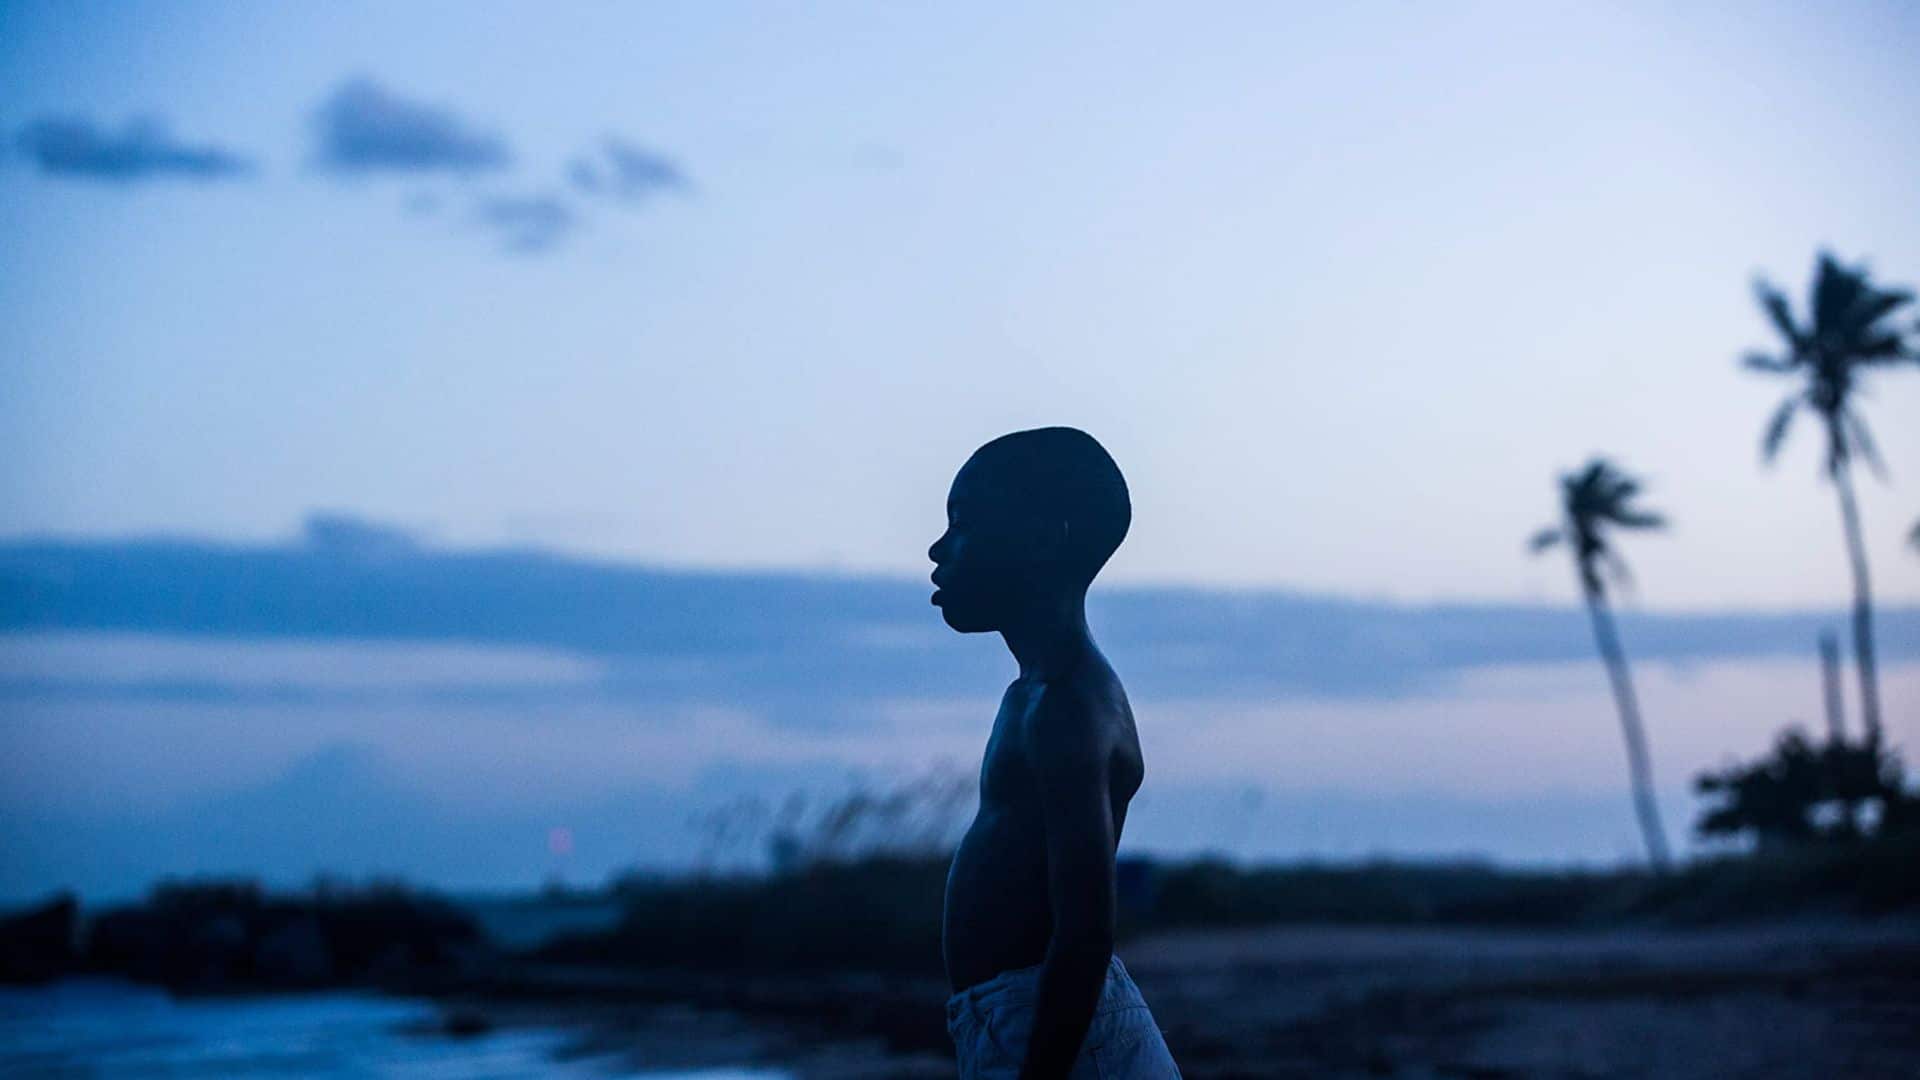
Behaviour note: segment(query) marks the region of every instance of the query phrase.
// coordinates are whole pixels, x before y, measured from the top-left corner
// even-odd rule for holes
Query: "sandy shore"
[[[1920,1075],[1920,925],[1905,923],[1548,933],[1450,930],[1291,928],[1165,936],[1136,944],[1129,960],[1190,1077],[1701,1077],[1887,1077]]]
[[[1391,928],[1292,927],[1168,934],[1131,943],[1122,950],[1190,1080],[1248,1077],[1670,1078],[1753,1077],[1815,1078],[1920,1076],[1920,921],[1879,923],[1800,923],[1740,928],[1534,932]],[[549,971],[544,991],[462,995],[447,1007],[481,1011],[492,1021],[573,1027],[580,1055],[618,1055],[643,1068],[757,1064],[820,1080],[951,1075],[938,982],[871,978],[675,978],[606,972],[597,978]]]

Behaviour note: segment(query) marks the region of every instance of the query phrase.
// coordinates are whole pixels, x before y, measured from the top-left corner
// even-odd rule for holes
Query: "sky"
[[[0,2],[0,590],[0,897],[63,885],[121,894],[168,870],[380,870],[479,888],[538,881],[554,827],[577,836],[575,875],[693,857],[685,815],[746,790],[841,783],[848,771],[971,767],[1004,665],[992,642],[941,637],[919,590],[952,474],[974,447],[1010,429],[1068,423],[1096,434],[1127,473],[1136,516],[1099,619],[1151,594],[1158,616],[1098,624],[1132,683],[1152,776],[1128,843],[1256,856],[1480,853],[1511,860],[1621,859],[1636,851],[1612,706],[1570,606],[1578,596],[1564,553],[1529,559],[1524,540],[1556,516],[1554,476],[1601,452],[1641,475],[1672,529],[1622,541],[1637,584],[1622,598],[1670,833],[1685,832],[1691,776],[1820,713],[1810,646],[1716,640],[1692,653],[1656,639],[1660,614],[1747,615],[1781,633],[1829,618],[1850,596],[1838,512],[1804,419],[1772,469],[1759,462],[1760,429],[1791,387],[1738,369],[1742,352],[1775,345],[1750,291],[1763,274],[1800,302],[1823,247],[1890,284],[1920,284],[1920,8],[1910,3],[1151,5],[108,4]],[[868,696],[838,727],[783,713],[743,679],[764,642],[668,672],[652,654],[608,658],[579,643],[315,635],[297,620],[233,627],[46,619],[45,569],[78,551],[125,569],[155,534],[224,547],[241,616],[278,610],[246,562],[302,552],[314,512],[395,532],[431,560],[530,547],[605,566],[711,569],[741,628],[760,627],[747,571],[799,571],[879,605],[815,645]],[[1858,479],[1884,641],[1889,730],[1911,745],[1920,560],[1905,541],[1920,509],[1920,368],[1874,376],[1862,403],[1891,475]],[[1549,605],[1574,633],[1540,655],[1442,654],[1450,629],[1480,624],[1427,603]],[[1367,632],[1333,665],[1284,649],[1318,643],[1319,602],[1371,605]],[[638,669],[699,687],[682,701],[631,696]],[[1302,664],[1376,685],[1259,685]],[[1180,607],[1146,585],[1227,589]],[[708,626],[634,614],[663,640]],[[1245,688],[1231,700],[1189,692],[1208,679]]]
[[[1772,471],[1758,465],[1758,433],[1785,387],[1736,370],[1741,351],[1771,345],[1748,288],[1764,272],[1800,296],[1822,245],[1896,283],[1920,282],[1918,12],[1910,5],[1265,5],[1153,8],[429,5],[5,4],[0,9],[0,339],[8,389],[0,398],[0,535],[286,537],[317,507],[390,521],[455,546],[522,544],[671,565],[823,568],[919,575],[951,473],[976,444],[1009,429],[1061,422],[1092,430],[1129,474],[1137,524],[1109,573],[1115,580],[1289,586],[1379,597],[1569,599],[1575,586],[1560,559],[1526,560],[1520,543],[1554,515],[1552,477],[1599,451],[1644,474],[1675,529],[1627,546],[1648,608],[1709,609],[1827,605],[1848,588],[1837,514],[1804,425]],[[1920,508],[1920,372],[1876,379],[1865,407],[1893,476],[1862,484],[1868,541],[1882,597],[1920,599],[1920,563],[1901,544]]]
[[[765,850],[750,831],[716,850],[699,822],[745,797],[782,807],[796,793],[818,814],[836,794],[936,777],[967,787],[1012,663],[994,636],[951,634],[913,582],[867,576],[670,572],[528,552],[478,553],[434,548],[365,524],[321,518],[298,543],[78,542],[0,544],[0,903],[70,887],[95,900],[133,895],[168,873],[234,873],[297,886],[319,871],[489,891],[531,887],[552,873],[585,885],[636,866],[757,865]],[[1150,776],[1130,811],[1122,851],[1183,858],[1204,851],[1245,859],[1475,858],[1548,865],[1633,861],[1637,850],[1615,711],[1581,611],[1570,605],[1400,605],[1298,593],[1131,587],[1096,592],[1088,619],[1127,687]],[[1777,615],[1623,614],[1620,622],[1651,737],[1666,831],[1681,850],[1694,850],[1692,776],[1761,751],[1784,725],[1824,729],[1814,637],[1842,620],[1831,610]],[[1920,607],[1881,607],[1878,622],[1887,742],[1908,749],[1920,738]],[[1857,696],[1847,680],[1848,731],[1858,734]],[[557,829],[568,838],[565,859],[549,850]]]

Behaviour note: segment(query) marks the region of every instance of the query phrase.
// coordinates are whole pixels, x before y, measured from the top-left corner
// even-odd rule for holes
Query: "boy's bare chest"
[[[981,800],[984,807],[1008,807],[1026,802],[1034,792],[1031,770],[1023,752],[1024,728],[1032,701],[1031,694],[1011,689],[1002,699],[984,753],[981,777]]]

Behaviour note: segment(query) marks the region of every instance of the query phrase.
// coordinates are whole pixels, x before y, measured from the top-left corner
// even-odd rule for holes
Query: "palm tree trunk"
[[[1832,632],[1823,630],[1817,637],[1821,661],[1823,695],[1830,742],[1837,747],[1845,744],[1844,712],[1839,670],[1839,652],[1837,640]]]
[[[1860,681],[1861,707],[1866,741],[1871,748],[1880,746],[1882,737],[1871,613],[1871,600],[1868,567],[1857,508],[1849,471],[1843,466],[1833,470],[1832,476],[1839,496],[1854,585],[1854,600],[1852,614],[1852,635]]]
[[[1818,636],[1823,692],[1829,737],[1825,758],[1828,763],[1828,782],[1837,794],[1842,816],[1840,830],[1843,836],[1853,837],[1859,834],[1859,806],[1851,797],[1851,783],[1844,764],[1846,744],[1838,642],[1833,632],[1823,630]]]
[[[1625,738],[1635,809],[1648,851],[1650,864],[1656,873],[1664,873],[1669,867],[1669,852],[1655,797],[1648,746],[1628,668],[1603,594],[1589,586],[1585,591],[1588,610],[1598,648],[1608,671]]]

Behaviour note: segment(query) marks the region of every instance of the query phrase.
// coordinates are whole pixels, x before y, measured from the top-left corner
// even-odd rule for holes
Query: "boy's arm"
[[[1028,716],[1023,739],[1036,778],[1044,828],[1052,931],[1039,982],[1032,1035],[1020,1074],[1022,1080],[1066,1078],[1088,1030],[1103,987],[1114,943],[1115,907],[1114,835],[1105,744],[1088,702],[1058,698],[1048,692]]]

